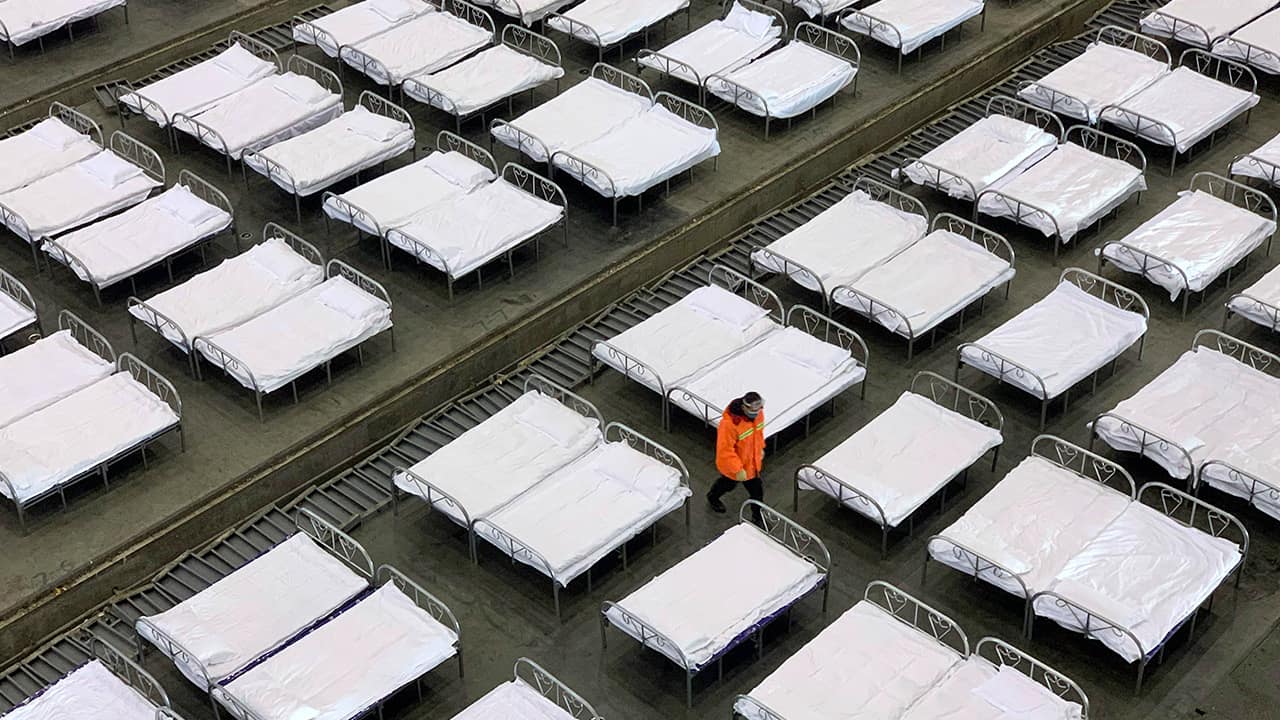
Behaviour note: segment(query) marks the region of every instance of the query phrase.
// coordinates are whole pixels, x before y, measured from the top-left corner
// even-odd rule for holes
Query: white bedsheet
[[[211,340],[250,369],[252,380],[238,364],[226,371],[247,388],[269,393],[288,384],[305,373],[392,326],[391,307],[387,302],[366,292],[345,278],[336,276],[236,326],[213,335]],[[214,353],[203,343],[198,349],[217,368],[222,367]]]
[[[1008,369],[1004,377],[1000,378],[999,361],[985,357],[981,349],[969,346],[960,353],[962,362],[1021,388],[1041,400],[1055,398],[1121,354],[1147,332],[1147,321],[1140,313],[1124,310],[1084,291],[1071,282],[1062,282],[1044,298],[977,340],[975,344],[1002,356],[1035,374],[1043,381],[1043,386],[1033,377],[1017,369]]]
[[[0,396],[5,399],[0,408],[0,428],[7,425],[66,397],[112,374],[114,370],[114,364],[92,352],[74,339],[68,330],[59,331],[15,352],[0,357]]]
[[[0,292],[0,340],[3,340],[17,331],[35,324],[37,319],[35,312],[23,305],[7,294]]]
[[[224,98],[194,118],[197,122],[218,133],[226,148],[211,144],[211,140],[201,138],[201,142],[220,152],[224,152],[234,159],[240,159],[244,150],[265,147],[297,135],[324,124],[343,112],[342,99],[337,93],[328,93],[315,103],[304,103],[275,87],[280,78],[291,78],[320,86],[309,78],[290,73],[265,77],[246,88]],[[174,124],[175,128],[194,137],[198,137],[196,128],[181,117]]]
[[[88,135],[82,135],[64,148],[55,146],[41,139],[34,132],[28,131],[14,137],[0,140],[0,194],[12,191],[95,155],[102,150]],[[72,130],[56,118],[50,118],[41,122],[53,123]]]
[[[848,29],[863,35],[868,35],[878,41],[900,50],[901,54],[909,54],[930,41],[961,25],[966,21],[981,14],[984,8],[983,0],[881,0],[862,9],[861,14],[846,15],[841,20],[841,24]],[[868,17],[882,22],[878,23],[868,22]],[[891,25],[897,32],[886,28],[884,23]]]
[[[293,39],[299,43],[316,45],[330,57],[337,57],[340,47],[354,44],[387,30],[398,24],[375,10],[370,2],[358,2],[301,25],[295,25],[292,30]],[[402,5],[414,7],[417,15],[435,11],[435,6],[422,0],[403,0]],[[317,35],[307,27],[311,26],[327,34]]]
[[[177,185],[123,212],[57,238],[57,247],[47,243],[41,246],[44,252],[66,265],[83,281],[105,287],[126,279],[230,227],[233,219],[230,214],[196,197],[184,186]],[[212,210],[209,219],[195,225],[167,211],[165,203],[174,197],[185,197],[186,201],[199,204]],[[63,250],[75,257],[78,263],[69,262]]]
[[[141,618],[137,630],[142,637],[154,643],[153,626],[185,648],[196,659],[209,679],[215,682],[231,675],[334,611],[368,587],[366,580],[304,533],[299,532],[166,612]],[[201,675],[182,662],[177,668],[204,690]]]
[[[787,0],[787,4],[792,4],[802,10],[811,18],[821,15],[828,16],[854,4],[858,0]]]
[[[1274,331],[1280,331],[1280,316],[1275,308],[1280,308],[1280,266],[1274,268],[1252,285],[1244,290],[1244,294],[1250,297],[1233,297],[1228,304],[1231,311],[1241,315],[1254,322]],[[1258,302],[1269,305],[1270,309],[1258,306]],[[0,332],[0,338],[4,333]]]
[[[1099,155],[1069,141],[1022,173],[1003,182],[997,190],[1015,200],[1033,205],[1049,214],[1056,223],[1033,211],[1019,221],[1051,238],[1055,232],[1061,233],[1059,241],[1065,244],[1079,232],[1087,228],[1133,195],[1146,189],[1145,177],[1140,169],[1124,161]],[[1016,218],[1016,211],[1006,206],[1004,199],[988,195],[979,200],[978,211],[989,216]]]
[[[432,73],[413,76],[403,87],[405,94],[420,102],[432,105],[460,117],[476,112],[502,100],[564,76],[563,68],[540,60],[505,44],[500,44],[484,50],[451,67]],[[424,85],[446,97],[447,102],[424,91]]]
[[[399,227],[410,221],[413,216],[433,206],[453,200],[469,190],[431,168],[429,156],[368,181],[338,196],[365,213],[357,212],[354,217],[342,206],[327,197],[323,207],[329,217],[353,224],[366,233],[381,236],[387,229]]]
[[[1123,238],[1124,243],[1176,266],[1182,274],[1161,264],[1143,270],[1144,256],[1117,245],[1107,245],[1100,251],[1105,258],[1127,272],[1141,274],[1169,292],[1171,301],[1185,290],[1198,293],[1258,247],[1276,230],[1275,222],[1201,190],[1182,192],[1177,200]]]
[[[177,324],[182,332],[181,336],[166,324],[159,331],[186,353],[192,339],[198,336],[210,336],[242,323],[323,281],[324,270],[302,257],[283,241],[273,238],[146,300],[147,305]],[[145,323],[151,316],[142,308],[131,306],[130,312]]]
[[[379,84],[393,86],[398,85],[411,75],[433,72],[446,67],[490,43],[494,37],[488,29],[473,25],[451,13],[442,11],[425,13],[351,46],[360,53],[377,60],[377,64],[365,68],[344,48],[340,55],[342,60],[352,67],[366,74]]]
[[[1103,121],[1113,123],[1150,141],[1165,146],[1174,146],[1179,153],[1186,152],[1195,144],[1260,102],[1258,94],[1237,88],[1186,67],[1177,67],[1121,104],[1121,108],[1155,120],[1168,127],[1154,126],[1144,122],[1139,130],[1130,119],[1115,111],[1107,111],[1100,114]]]
[[[726,77],[755,95],[743,95],[736,99],[737,107],[760,117],[791,118],[807,112],[828,99],[852,82],[858,71],[850,62],[803,42],[792,41],[780,49],[755,60],[749,64],[730,73]],[[706,85],[715,96],[734,102],[734,89],[713,79]]]
[[[236,62],[241,63],[249,52],[237,42],[222,53],[121,96],[119,101],[135,111],[143,113],[149,119],[163,127],[167,127],[174,115],[181,113],[190,116],[206,110],[220,100],[251,85],[260,79],[274,75],[279,70],[274,62],[254,57],[254,62],[238,70],[229,69],[221,60],[229,60],[234,57]]]
[[[790,605],[820,583],[824,577],[817,567],[748,523],[739,523],[615,604],[661,633],[679,648],[690,668],[699,668],[741,634]],[[634,637],[639,633],[622,620],[616,610],[611,609],[604,614],[619,629]],[[667,646],[653,647],[678,664],[682,663]]]
[[[1226,3],[1219,0],[1173,0],[1158,9],[1161,16],[1153,13],[1142,18],[1140,23],[1141,32],[1159,37],[1175,37],[1174,23],[1169,18],[1181,21],[1177,24],[1176,39],[1193,46],[1206,47],[1206,43],[1228,34],[1275,6],[1275,0],[1232,0]],[[1189,23],[1203,29],[1205,33],[1182,24]]]
[[[36,498],[176,424],[179,419],[171,408],[125,372],[117,372],[0,429],[0,471],[13,486],[14,498],[8,486],[0,484],[0,494],[24,502]]]
[[[932,637],[894,618],[875,603],[863,599],[845,612],[747,694],[782,717],[795,718],[858,720],[881,720],[899,717],[962,659],[957,651],[936,641]],[[751,704],[740,702],[733,708],[749,720],[762,720],[762,715]]]
[[[531,26],[536,22],[577,0],[483,0],[478,4],[491,7],[504,14],[517,19],[527,26]]]
[[[940,189],[952,197],[969,201],[988,188],[998,188],[1003,180],[1021,173],[1053,152],[1059,139],[1031,124],[1002,115],[993,115],[980,120],[924,155],[920,160],[965,180],[961,182],[942,176]],[[905,174],[913,183],[935,185],[934,170],[918,162],[905,167]]]
[[[1230,174],[1260,179],[1272,184],[1280,184],[1280,135],[1277,135],[1262,146],[1245,157],[1234,162],[1230,168]],[[1268,162],[1271,166],[1265,166],[1250,161],[1249,156]]]
[[[114,8],[125,6],[128,0],[8,0],[0,5],[0,20],[8,36],[0,35],[0,40],[6,40],[15,45],[21,45],[58,30],[73,22],[88,19]]]
[[[140,174],[111,188],[82,168],[85,160],[62,169],[20,188],[0,195],[0,204],[12,211],[21,219],[23,225],[9,228],[29,243],[42,237],[53,236],[142,201],[162,183],[145,174]]]
[[[1061,569],[1090,541],[1130,504],[1130,497],[1060,467],[1039,456],[1029,456],[1012,470],[958,520],[939,534],[943,537],[960,544],[1015,574],[1032,594],[1048,588]],[[972,558],[965,552],[958,557],[952,544],[942,539],[929,543],[928,551],[933,559],[967,574],[973,575]],[[1022,596],[1022,586],[1006,575],[984,570],[977,575],[982,579],[1014,595]]]
[[[780,238],[752,255],[753,262],[763,269],[777,273],[787,272],[792,280],[813,291],[829,293],[837,286],[851,284],[870,270],[924,237],[928,230],[927,218],[872,199],[866,192],[859,190],[853,192],[803,225]],[[808,271],[786,266],[770,255],[777,256],[806,267]]]
[[[1212,49],[1214,55],[1243,62],[1270,74],[1280,74],[1280,10],[1269,12],[1243,27],[1233,32],[1230,36],[1217,39]],[[1246,43],[1254,47],[1243,47],[1240,43]]]
[[[408,469],[460,503],[470,519],[488,516],[559,468],[591,449],[602,437],[598,421],[584,416],[537,391],[526,393],[508,406]],[[421,489],[407,476],[398,473],[393,479],[401,491],[425,498]],[[435,506],[455,520],[462,520],[461,511],[446,502]]]
[[[156,706],[114,674],[100,660],[94,659],[86,664],[70,672],[36,697],[5,714],[6,720],[156,720]]]
[[[523,681],[515,680],[499,685],[456,715],[450,720],[575,720],[568,712]]]
[[[533,108],[510,122],[512,126],[535,137],[543,146],[518,148],[519,141],[506,126],[494,127],[491,132],[494,137],[508,146],[520,149],[536,161],[544,162],[558,150],[571,150],[577,145],[602,137],[632,118],[648,110],[653,104],[647,96],[626,91],[597,78],[591,77],[566,90],[556,97]]]
[[[758,36],[728,25],[722,20],[716,19],[658,50],[660,54],[687,66],[672,65],[669,71],[672,76],[699,86],[711,73],[726,73],[739,68],[763,54],[779,42],[783,29],[777,24],[772,24],[764,35]],[[651,56],[645,56],[639,59],[640,65],[667,72],[665,60]]]
[[[1034,104],[1091,124],[1096,122],[1103,107],[1121,103],[1169,72],[1169,67],[1165,62],[1130,49],[1108,44],[1095,43],[1080,55],[1019,91],[1020,98]]]
[[[549,17],[545,23],[550,27],[602,48],[621,41],[689,6],[689,0],[587,0],[567,10],[562,16],[589,26],[593,32],[588,32],[577,27],[571,30],[569,24],[559,17]]]
[[[1141,503],[1133,502],[1064,565],[1048,589],[1132,631],[1142,645],[1141,652],[1128,635],[1104,630],[1092,636],[1131,663],[1155,650],[1220,584],[1242,556],[1235,543],[1186,526]],[[1077,620],[1070,609],[1058,607],[1053,598],[1042,598],[1033,605],[1037,615],[1050,618],[1067,628],[1083,631],[1083,622]]]
[[[571,147],[572,155],[603,171],[606,177],[588,171],[580,180],[601,195],[614,198],[636,196],[666,180],[720,154],[720,147],[715,129],[700,126],[686,120],[661,105],[655,104],[646,111],[628,120],[602,137]],[[575,167],[561,155],[553,159],[556,166],[577,177]]]
[[[259,717],[270,720],[348,720],[455,655],[456,634],[417,605],[392,583],[387,583],[343,612],[229,683],[224,688]]]
[[[807,468],[801,470],[802,489],[816,489],[838,500],[844,492],[846,506],[875,521],[895,528],[943,487],[1003,440],[1000,430],[983,425],[967,416],[943,407],[923,396],[907,391],[894,404],[813,463],[828,476],[842,480],[875,500],[884,512],[883,520],[873,506],[856,497],[851,497],[837,485]]]
[[[935,685],[900,718],[904,720],[1081,720],[1082,709],[1079,704],[1060,698],[1039,681],[1030,678],[1012,667],[998,668],[983,657],[972,655],[953,666],[946,677]],[[1007,711],[987,700],[977,691],[994,680],[1026,702],[1015,710]]]

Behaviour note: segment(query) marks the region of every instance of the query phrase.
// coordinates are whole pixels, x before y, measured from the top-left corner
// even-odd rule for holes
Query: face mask
[[[753,411],[744,407],[744,415],[749,419],[755,419],[761,410],[758,409]]]

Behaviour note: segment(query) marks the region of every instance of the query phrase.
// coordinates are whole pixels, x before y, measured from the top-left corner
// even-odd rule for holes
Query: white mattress
[[[1017,575],[1031,594],[1048,589],[1060,570],[1090,541],[1130,504],[1130,497],[1060,467],[1039,456],[1029,456],[1012,470],[958,520],[940,533],[941,537],[964,546]],[[951,544],[942,539],[929,543],[928,551],[933,559],[967,574],[973,575],[972,558],[965,553],[957,557]],[[1015,579],[984,570],[977,575],[983,580],[1021,598],[1022,588]]]
[[[672,403],[699,418],[703,418],[703,406],[686,398],[682,390],[686,390],[707,401],[713,408],[709,421],[718,427],[724,408],[748,391],[757,391],[767,400],[770,410],[765,423],[765,437],[777,434],[799,421],[823,403],[863,381],[867,370],[852,358],[850,351],[823,341],[796,327],[784,327],[774,331],[758,341],[711,366],[678,386],[670,395]],[[698,338],[689,337],[685,342],[700,342]]]
[[[987,188],[998,188],[1003,180],[1021,173],[1053,152],[1059,139],[1033,125],[1002,115],[991,115],[980,120],[921,157],[922,161],[963,179],[967,184],[941,177],[941,189],[952,197],[970,201]],[[937,182],[932,169],[918,162],[905,167],[905,174],[914,183],[935,186]]]
[[[575,85],[554,98],[534,107],[509,123],[536,138],[546,147],[529,147],[519,148],[535,160],[545,162],[557,150],[571,150],[575,146],[606,135],[628,120],[646,111],[653,104],[648,97],[623,90],[602,80],[592,77]],[[491,130],[494,137],[510,147],[517,148],[519,142],[507,128],[499,126]]]
[[[904,211],[888,204],[873,200],[866,192],[859,190],[853,192],[803,225],[766,246],[767,253],[759,251],[753,252],[752,259],[758,267],[777,273],[789,271],[791,279],[810,290],[819,291],[819,280],[823,290],[829,294],[837,286],[851,284],[870,270],[924,237],[928,230],[928,221],[924,216]],[[788,268],[768,253],[801,265],[810,271]]]
[[[850,285],[855,290],[890,306],[907,317],[878,308],[872,313],[868,302],[861,296],[839,291],[833,293],[833,301],[872,319],[882,326],[906,337],[919,337],[1000,285],[1012,279],[1015,273],[1008,261],[989,252],[982,246],[948,230],[935,230],[921,240],[864,274]]]
[[[163,335],[185,352],[189,351],[188,343],[198,336],[210,336],[242,323],[323,281],[323,269],[299,255],[283,241],[273,238],[146,300],[146,304],[178,325],[185,338],[166,325],[159,330]],[[129,311],[145,323],[151,318],[145,310],[133,305]]]
[[[471,190],[434,171],[428,162],[429,156],[418,161],[377,177],[338,196],[368,215],[357,213],[354,217],[342,206],[327,197],[322,208],[329,217],[353,224],[366,233],[380,236],[388,229],[402,226],[411,220],[413,216],[433,206],[454,199]]]
[[[127,0],[8,0],[0,5],[0,20],[8,36],[0,35],[0,40],[6,40],[15,45],[21,45],[53,32],[71,23],[93,17],[116,7],[126,6]]]
[[[398,122],[400,129],[388,140],[376,140],[353,129],[353,124],[372,114],[360,105],[320,126],[270,146],[244,159],[247,166],[268,177],[280,187],[304,197],[315,193],[335,183],[412,149],[415,143],[414,129],[406,123]],[[258,155],[279,165],[288,173],[293,184],[284,178],[269,174],[267,165]]]
[[[239,63],[248,53],[238,42],[220,54],[121,96],[119,101],[135,111],[144,113],[146,117],[163,127],[167,127],[173,116],[180,113],[190,116],[206,110],[220,100],[251,85],[260,79],[274,75],[279,70],[274,62],[255,57],[253,64],[239,71],[230,69],[218,61],[234,56]]]
[[[1275,6],[1275,0],[1233,0],[1225,3],[1220,0],[1173,0],[1158,9],[1167,18],[1153,14],[1143,17],[1140,22],[1141,32],[1159,37],[1174,37],[1175,31],[1169,17],[1199,26],[1207,33],[1209,42],[1228,34]],[[1206,39],[1203,33],[1179,23],[1176,32],[1177,39],[1190,45],[1205,47]]]
[[[615,604],[661,633],[679,648],[692,670],[701,667],[740,635],[793,603],[820,583],[824,577],[815,566],[748,523],[739,523]],[[604,614],[619,629],[638,639],[638,631],[622,620],[614,608]],[[653,648],[679,664],[680,660],[664,645]]]
[[[1255,163],[1250,162],[1246,157],[1234,162],[1230,168],[1230,174],[1261,179],[1273,184],[1280,183],[1280,171],[1275,167],[1261,167]],[[1280,135],[1277,135],[1262,146],[1248,155],[1270,163],[1274,166],[1280,166]]]
[[[95,659],[71,672],[28,701],[5,714],[6,720],[156,720],[156,706],[114,674],[99,660]]]
[[[35,312],[23,305],[7,294],[0,292],[0,341],[6,338],[11,334],[36,323],[37,318]]]
[[[352,46],[356,51],[376,60],[379,64],[365,68],[361,67],[355,56],[343,51],[340,58],[349,65],[366,74],[379,84],[395,86],[411,75],[433,72],[451,65],[474,51],[483,47],[492,41],[492,33],[487,29],[473,25],[449,12],[429,12],[397,25]]]
[[[57,247],[45,243],[41,249],[53,258],[66,265],[82,280],[103,288],[112,285],[154,265],[230,227],[233,219],[230,214],[205,202],[191,193],[185,186],[177,185],[124,211],[57,238]],[[215,211],[206,221],[195,225],[169,212],[164,204],[170,197],[185,197],[188,202],[200,204]],[[76,258],[80,263],[68,262],[64,250]]]
[[[1216,40],[1211,51],[1215,55],[1243,62],[1271,74],[1280,74],[1280,11],[1271,11],[1225,37]],[[1240,43],[1246,43],[1254,48],[1242,47]]]
[[[725,73],[739,68],[763,54],[779,42],[783,29],[777,24],[770,25],[767,32],[758,36],[725,24],[724,20],[716,19],[658,50],[661,55],[688,66],[671,65],[669,71],[672,76],[699,86],[712,73]],[[638,61],[641,65],[666,72],[666,61],[652,56],[643,56]]]
[[[570,4],[576,0],[485,0],[478,4],[491,7],[504,14],[518,19],[527,26],[531,26],[536,22]]]
[[[236,326],[215,334],[209,339],[249,368],[252,373],[252,381],[237,364],[226,371],[247,388],[269,393],[288,384],[305,373],[392,326],[391,307],[387,302],[364,291],[345,278],[339,276],[331,278]],[[217,368],[222,366],[207,346],[200,344],[200,352]]]
[[[607,179],[589,172],[579,179],[603,196],[612,198],[636,196],[666,180],[721,153],[716,130],[691,123],[661,105],[655,104],[644,112],[628,120],[597,139],[573,146],[569,151],[576,157],[603,171]],[[563,157],[555,157],[556,166],[577,177],[574,167]]]
[[[517,51],[504,43],[486,49],[449,68],[432,73],[413,76],[403,87],[404,93],[417,101],[432,105],[457,116],[465,116],[505,99],[564,76],[563,68],[540,60],[526,53]],[[447,103],[423,91],[423,85],[447,97]]]
[[[1271,308],[1280,308],[1280,265],[1270,271],[1251,286],[1243,291],[1250,298],[1233,297],[1228,304],[1231,311],[1241,315],[1254,322],[1272,330],[1280,331],[1280,321],[1277,317],[1277,311],[1261,308],[1251,298],[1271,306]]]
[[[348,720],[455,655],[458,636],[391,583],[387,583],[343,612],[228,683],[224,689],[261,718],[280,720],[311,718],[318,720]]]
[[[840,23],[849,30],[871,37],[880,42],[900,50],[901,54],[909,54],[930,41],[961,25],[966,21],[981,14],[983,10],[983,0],[881,0],[861,9],[861,14],[843,16]],[[887,30],[881,24],[868,22],[867,17],[892,25],[898,32]]]
[[[816,489],[838,500],[844,495],[844,505],[879,523],[886,522],[888,527],[896,527],[931,497],[990,450],[1004,442],[1000,430],[983,425],[967,416],[943,407],[923,396],[908,391],[903,393],[894,404],[813,463],[828,476],[842,480],[874,500],[884,512],[883,520],[875,508],[807,468],[801,470],[802,489]]]
[[[1141,314],[1124,310],[1084,291],[1070,282],[1062,282],[1048,295],[979,339],[975,343],[1014,362],[1038,376],[1044,383],[1044,388],[1032,377],[1013,368],[1000,378],[998,361],[985,358],[979,348],[967,347],[960,353],[962,362],[1019,387],[1042,400],[1055,398],[1121,354],[1147,332],[1147,321]]]
[[[373,4],[366,2],[358,2],[301,25],[295,25],[292,30],[293,39],[299,43],[317,45],[330,57],[337,57],[340,47],[354,44],[387,30],[398,24],[373,9]],[[436,6],[421,0],[404,0],[401,5],[415,7],[420,14],[436,11]],[[315,35],[307,26],[314,27],[329,35]]]
[[[1132,631],[1142,645],[1141,653],[1127,634],[1105,631],[1090,635],[1131,663],[1155,650],[1218,586],[1242,557],[1235,543],[1186,526],[1141,503],[1132,502],[1064,565],[1048,589]],[[1058,607],[1054,598],[1041,598],[1033,604],[1037,615],[1050,618],[1070,629],[1082,631],[1084,626],[1068,608]]]
[[[708,286],[696,290],[681,300],[629,329],[593,347],[593,354],[599,361],[621,372],[626,372],[624,359],[611,356],[608,348],[614,348],[648,365],[660,378],[653,378],[648,372],[631,378],[658,392],[660,379],[668,390],[719,359],[730,355],[779,326],[768,315],[768,311],[718,286]]]
[[[152,625],[184,648],[196,658],[211,682],[226,678],[271,650],[281,646],[302,631],[340,607],[368,587],[367,581],[304,533],[299,532],[198,593],[161,614],[143,617],[136,628],[142,637],[155,643]],[[203,689],[203,680],[198,672],[180,661],[177,669]]]
[[[0,429],[0,471],[13,485],[19,501],[27,501],[74,479],[85,472],[175,425],[179,419],[171,408],[125,372],[117,372]],[[0,493],[11,499],[9,487],[0,483]]]
[[[737,107],[760,117],[791,118],[807,112],[828,99],[852,82],[858,71],[851,63],[803,42],[793,41],[778,50],[768,54],[728,74],[726,78],[755,94],[736,98]],[[719,98],[734,102],[734,89],[712,79],[706,87]]]
[[[574,28],[572,35],[578,39],[603,48],[623,40],[640,31],[689,6],[689,0],[644,0],[640,2],[633,0],[586,0],[566,11],[564,16],[590,27],[595,34]],[[548,26],[564,33],[571,33],[569,24],[558,17],[551,17],[545,22]]]
[[[1129,130],[1152,142],[1167,146],[1174,145],[1179,153],[1186,152],[1195,144],[1260,102],[1257,94],[1224,83],[1186,67],[1178,67],[1121,104],[1122,109],[1134,112],[1162,123],[1172,130],[1174,137],[1170,137],[1168,128],[1143,124],[1140,130],[1124,116],[1112,111],[1102,113],[1102,119]]]
[[[566,710],[523,681],[515,680],[499,685],[458,714],[453,716],[451,720],[575,720]]]
[[[388,235],[388,242],[456,279],[477,269],[557,223],[564,216],[564,208],[520,189],[505,179],[500,178],[471,192],[454,197],[451,202],[435,204],[413,216],[397,230],[429,247],[435,254],[423,252],[397,234]]]
[[[873,602],[862,600],[839,617],[747,694],[784,718],[847,718],[851,720],[880,720],[900,717],[954,666],[963,660],[958,652],[892,616]],[[749,720],[763,720],[763,716],[752,704],[740,702],[733,709]]]
[[[14,137],[0,140],[0,189],[0,194],[14,190],[97,154],[102,149],[87,135],[83,135],[64,148],[58,148],[39,138],[30,130]],[[43,120],[71,129],[55,117]]]
[[[1103,107],[1122,103],[1169,71],[1169,67],[1165,62],[1130,49],[1108,44],[1095,44],[1080,55],[1019,91],[1019,97],[1031,103],[1091,124],[1096,122]]]
[[[1010,178],[999,187],[1000,192],[1016,200],[1033,205],[1050,214],[1056,221],[1061,243],[1065,244],[1079,232],[1087,228],[1133,195],[1146,189],[1146,182],[1142,171],[1124,161],[1099,155],[1073,143],[1064,143],[1044,159],[1017,176]],[[989,216],[1014,218],[1017,214],[999,198],[988,195],[979,200],[978,211]],[[1035,212],[1019,221],[1041,232],[1047,237],[1052,237],[1055,231],[1054,223]]]
[[[29,243],[47,236],[53,236],[140,202],[162,183],[144,174],[140,174],[112,188],[81,168],[87,160],[66,167],[20,188],[0,195],[0,204],[12,211],[21,219],[25,226],[9,228]]]
[[[1183,192],[1177,200],[1123,238],[1122,242],[1174,265],[1182,274],[1160,264],[1143,270],[1144,256],[1117,245],[1106,245],[1101,251],[1106,259],[1127,272],[1142,274],[1169,292],[1172,300],[1185,290],[1198,293],[1258,247],[1274,233],[1276,226],[1273,221],[1206,192],[1198,190],[1193,192]]]
[[[0,396],[6,399],[0,409],[0,428],[5,426],[64,398],[112,374],[114,370],[114,364],[92,352],[75,340],[69,331],[63,330],[55,333],[17,351],[0,357]]]
[[[682,504],[690,494],[689,489],[681,484],[679,471],[621,443],[597,444],[586,454],[541,480],[487,517],[488,522],[513,536],[545,559],[554,580],[563,587],[593,566],[596,562]],[[503,542],[487,524],[478,524],[476,533],[506,552]],[[521,554],[517,559],[533,566],[545,574],[548,570]]]
[[[985,658],[973,654],[953,666],[945,678],[936,684],[900,718],[906,720],[1079,720],[1083,711],[1079,704],[1062,699],[1041,682],[1031,678],[1010,666],[997,667]],[[999,706],[986,698],[991,694],[1002,695]]]
[[[598,421],[584,416],[537,391],[527,392],[511,404],[411,467],[409,471],[456,499],[471,519],[488,516],[559,468],[591,449],[602,437]],[[403,474],[397,474],[393,480],[401,491],[423,497],[418,485]],[[462,520],[461,511],[446,502],[435,506],[455,520]]]
[[[224,98],[195,117],[196,121],[218,133],[226,144],[225,152],[235,159],[240,159],[244,150],[265,147],[297,135],[324,124],[343,112],[342,99],[337,93],[327,93],[323,99],[311,104],[301,102],[277,88],[275,84],[279,78],[294,77],[314,83],[312,79],[290,73],[264,78],[244,89]],[[183,118],[174,122],[174,128],[198,138],[196,129]],[[210,146],[221,153],[225,148]]]

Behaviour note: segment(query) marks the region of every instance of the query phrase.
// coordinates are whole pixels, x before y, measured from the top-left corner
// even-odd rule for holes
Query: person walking
[[[764,490],[761,474],[765,445],[763,399],[757,392],[748,392],[740,398],[733,400],[724,411],[717,432],[715,463],[721,476],[716,479],[706,496],[709,505],[714,512],[722,514],[728,511],[720,498],[740,485],[744,487],[751,499],[763,502]],[[758,508],[753,508],[753,518],[759,525],[760,515]]]

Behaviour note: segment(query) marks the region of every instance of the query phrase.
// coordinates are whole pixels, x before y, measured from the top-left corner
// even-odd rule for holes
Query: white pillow
[[[277,238],[271,238],[250,250],[249,255],[253,262],[283,282],[289,283],[296,282],[313,273],[318,273],[320,269],[293,250],[287,243]]]
[[[200,227],[226,214],[223,210],[201,199],[182,186],[174,186],[160,195],[156,201],[157,207],[191,227]]]
[[[370,10],[392,23],[396,23],[417,15],[421,8],[408,0],[365,0]]]
[[[833,344],[827,343],[799,329],[790,327],[785,330],[780,342],[773,348],[773,352],[797,364],[808,368],[824,377],[830,377],[851,358],[850,351]]]
[[[311,78],[293,73],[287,73],[276,78],[273,84],[275,88],[292,98],[307,105],[314,105],[328,98],[332,94]]]
[[[768,14],[752,11],[736,2],[722,23],[726,26],[745,33],[756,38],[764,38],[769,34],[774,22],[774,18]]]
[[[769,314],[766,309],[717,286],[706,286],[693,291],[683,300],[690,308],[743,331]]]
[[[586,430],[587,421],[583,416],[552,399],[540,394],[532,396],[526,407],[518,409],[516,420],[522,424],[542,433],[562,448],[571,448]]]
[[[430,155],[424,160],[424,165],[437,173],[453,184],[463,188],[468,192],[485,183],[490,182],[496,177],[491,169],[456,151],[443,152],[437,152]]]
[[[410,127],[405,123],[371,112],[362,106],[358,106],[345,115],[345,123],[349,130],[380,143],[385,143],[402,134]]]
[[[111,151],[104,150],[91,158],[82,162],[80,166],[83,170],[110,188],[114,188],[129,180],[142,174],[141,168],[121,158]]]
[[[270,63],[252,54],[237,42],[214,58],[214,63],[227,71],[244,79],[256,78],[263,70],[263,66]]]
[[[381,312],[385,312],[387,308],[385,301],[362,290],[354,284],[342,277],[335,277],[326,281],[317,292],[315,297],[318,302],[357,321],[361,320]]]
[[[47,118],[28,130],[34,138],[58,151],[64,151],[73,144],[85,137],[56,118]]]
[[[676,483],[676,471],[622,442],[613,442],[602,448],[595,459],[596,466],[601,474],[656,505],[664,502],[669,498]]]

